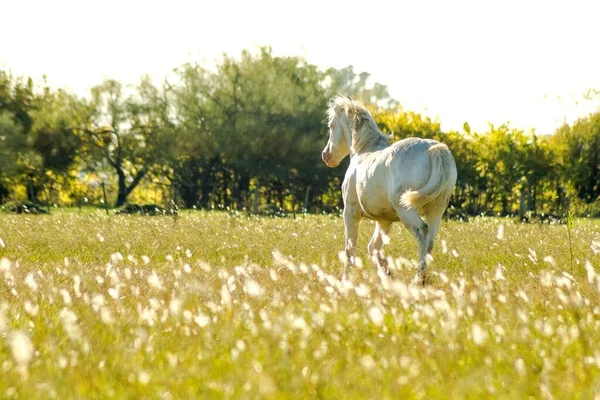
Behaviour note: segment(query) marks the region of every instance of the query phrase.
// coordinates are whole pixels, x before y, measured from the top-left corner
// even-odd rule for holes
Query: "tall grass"
[[[471,223],[443,222],[430,267],[432,281],[426,287],[414,286],[416,243],[404,228],[396,227],[386,248],[394,278],[381,277],[369,260],[358,264],[343,282],[338,252],[344,248],[342,219],[329,216],[302,216],[296,219],[253,218],[225,213],[182,213],[177,223],[168,218],[56,212],[48,216],[0,216],[0,330],[3,340],[0,350],[0,398],[8,398],[378,398],[550,398],[593,397],[600,389],[600,300],[600,254],[599,222],[576,219],[571,228],[571,244],[565,226],[516,224],[509,220],[478,219]],[[359,243],[363,261],[373,224],[363,221]]]

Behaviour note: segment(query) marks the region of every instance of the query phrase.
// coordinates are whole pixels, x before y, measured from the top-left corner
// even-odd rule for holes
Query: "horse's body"
[[[338,96],[333,99],[329,112],[330,137],[322,155],[324,162],[334,168],[346,155],[351,154],[351,160],[342,185],[347,256],[350,263],[354,261],[359,222],[363,217],[377,221],[374,234],[368,246],[369,253],[380,268],[389,273],[381,248],[393,222],[401,221],[417,239],[419,251],[419,273],[424,277],[427,253],[431,251],[441,220],[457,178],[455,162],[447,146],[436,141],[417,138],[408,138],[389,145],[387,137],[382,134],[369,112],[363,105],[344,97]],[[420,218],[421,211],[425,216],[426,223]]]

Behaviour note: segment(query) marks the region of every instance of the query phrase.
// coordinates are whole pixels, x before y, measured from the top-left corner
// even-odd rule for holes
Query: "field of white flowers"
[[[205,398],[376,398],[592,398],[600,392],[600,222],[576,219],[569,239],[566,225],[527,225],[499,219],[476,219],[469,223],[443,222],[430,267],[431,279],[427,286],[414,285],[416,243],[403,227],[395,227],[386,250],[393,272],[391,279],[379,274],[367,258],[366,246],[374,225],[363,221],[359,243],[362,262],[342,281],[342,266],[337,253],[343,249],[343,220],[332,216],[300,216],[295,219],[256,218],[217,212],[182,213],[177,222],[167,217],[108,216],[94,212],[81,214],[57,211],[45,216],[0,215],[0,398],[147,398],[170,399]]]

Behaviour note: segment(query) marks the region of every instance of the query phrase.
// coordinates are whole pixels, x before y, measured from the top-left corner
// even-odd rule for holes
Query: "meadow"
[[[182,212],[176,223],[171,217],[109,216],[97,211],[76,212],[53,210],[52,214],[39,216],[0,214],[0,398],[154,398],[158,399],[225,398],[245,399],[358,398],[593,398],[600,393],[600,221],[575,219],[570,236],[566,225],[521,224],[509,219],[477,218],[468,223],[443,221],[429,269],[431,278],[426,286],[414,284],[416,244],[404,227],[395,226],[385,249],[392,271],[392,278],[379,274],[365,252],[374,224],[363,220],[359,238],[361,262],[343,279],[339,251],[343,249],[343,222],[338,216],[299,215],[295,218],[268,218],[221,212]]]

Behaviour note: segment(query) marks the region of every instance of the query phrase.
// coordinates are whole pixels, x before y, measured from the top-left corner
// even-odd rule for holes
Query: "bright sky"
[[[373,80],[387,85],[391,94],[406,109],[422,112],[441,121],[444,129],[460,129],[466,120],[477,131],[486,130],[488,121],[497,124],[510,121],[512,126],[524,129],[535,128],[538,133],[550,133],[565,120],[569,122],[594,110],[600,102],[577,102],[590,87],[600,89],[600,57],[598,53],[600,2],[592,1],[435,0],[393,1],[318,0],[278,1],[256,0],[165,1],[89,0],[0,0],[0,67],[38,79],[45,73],[51,86],[69,88],[82,94],[108,76],[126,83],[135,83],[141,74],[148,73],[158,79],[187,60],[213,62],[223,54],[238,55],[242,49],[254,49],[258,45],[271,45],[276,55],[298,55],[323,68],[354,65],[356,72],[371,72]]]

